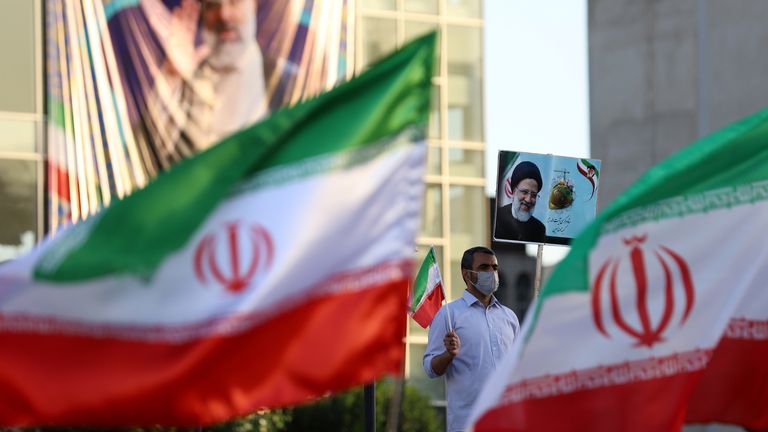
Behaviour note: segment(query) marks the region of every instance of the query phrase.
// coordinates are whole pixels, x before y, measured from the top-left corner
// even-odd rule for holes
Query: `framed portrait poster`
[[[506,151],[500,151],[497,180],[497,195],[493,235],[494,241],[566,245],[596,216],[601,161],[596,159],[583,159],[543,154]]]

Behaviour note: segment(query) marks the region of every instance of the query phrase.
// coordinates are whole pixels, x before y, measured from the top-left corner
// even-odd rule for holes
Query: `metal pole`
[[[534,287],[535,293],[535,297],[539,296],[541,286],[542,270],[542,262],[543,250],[544,246],[543,244],[539,244],[537,249],[536,270]]]
[[[399,423],[402,407],[402,401],[404,396],[405,378],[405,368],[408,358],[406,355],[406,358],[402,365],[401,376],[394,378],[394,386],[390,400],[385,427],[385,432],[397,432],[399,429]],[[406,333],[407,335],[411,324],[411,320],[407,320],[406,327]],[[409,281],[409,292],[411,292],[410,279]],[[406,343],[405,338],[404,338],[402,343]]]
[[[375,383],[372,383],[364,385],[364,432],[375,432]]]
[[[390,402],[386,427],[386,432],[397,432],[398,429],[400,413],[404,394],[404,378],[395,378],[394,382],[394,386]]]

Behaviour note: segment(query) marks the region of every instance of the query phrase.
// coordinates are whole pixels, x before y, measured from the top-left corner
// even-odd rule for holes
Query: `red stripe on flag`
[[[310,301],[240,334],[228,337],[217,337],[176,345],[59,335],[0,333],[0,346],[8,347],[0,358],[0,394],[4,395],[0,409],[0,423],[20,426],[46,424],[105,426],[156,424],[186,426],[214,423],[260,409],[300,403],[322,395],[371,381],[385,373],[400,374],[403,366],[408,280],[400,279],[360,291],[346,292]]]
[[[69,180],[68,172],[66,168],[59,166],[51,161],[48,166],[49,168],[49,174],[51,191],[57,194],[62,199],[68,201],[70,200]],[[55,178],[56,183],[55,188],[53,182]]]
[[[535,385],[511,387],[504,393],[514,402],[491,409],[477,422],[476,431],[575,431],[579,430],[600,431],[620,431],[677,430],[685,423],[721,423],[739,425],[751,430],[768,430],[768,389],[765,384],[768,380],[768,322],[748,323],[751,328],[741,328],[732,323],[735,333],[742,329],[742,335],[722,339],[707,363],[705,369],[648,380],[634,381],[625,384],[605,386],[605,382],[614,377],[627,380],[631,377],[677,370],[679,365],[663,361],[646,361],[649,365],[655,363],[663,369],[639,368],[632,374],[630,369],[591,375],[591,379],[598,388],[593,389],[558,393],[558,388],[590,383],[587,374],[574,373],[541,377]],[[525,391],[552,393],[549,397],[525,397]]]
[[[540,431],[555,432],[559,431],[624,432],[672,431],[681,429],[685,412],[685,405],[683,401],[701,372],[698,371],[649,380],[605,387],[593,390],[579,391],[551,397],[528,399],[515,403],[498,407],[488,411],[476,424],[475,430],[485,432]]]
[[[426,328],[430,325],[435,315],[441,306],[444,298],[441,284],[437,284],[431,292],[427,296],[412,315],[412,317],[421,327]]]
[[[737,424],[753,430],[768,430],[768,339],[756,340],[726,338],[721,340],[707,368],[694,389],[694,393],[690,400],[686,421],[693,423],[715,422]]]

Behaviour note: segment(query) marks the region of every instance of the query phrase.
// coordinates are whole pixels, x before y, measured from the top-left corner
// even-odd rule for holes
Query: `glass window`
[[[0,221],[0,261],[13,258],[28,250],[35,243],[37,234],[37,162],[33,161],[7,160],[0,160]]]
[[[450,299],[454,300],[462,296],[463,292],[466,288],[466,284],[463,279],[460,269],[462,269],[460,265],[463,251],[470,247],[453,247],[454,254],[452,257],[450,265],[454,270],[451,274],[451,295]],[[455,242],[455,239],[451,240]]]
[[[441,175],[441,148],[437,146],[428,146],[427,163],[427,174],[432,175]]]
[[[396,2],[395,0],[362,0],[361,5],[363,9],[380,10],[395,10],[395,6]]]
[[[360,62],[358,65],[358,71],[389,54],[397,47],[397,27],[395,19],[379,18],[363,18],[361,21],[361,27],[360,31],[362,46],[362,52],[360,56]]]
[[[448,75],[447,79],[448,107],[447,119],[448,139],[466,141],[483,141],[483,126],[482,35],[481,28],[457,26],[448,26],[447,34],[448,40],[447,59]]]
[[[449,176],[472,177],[484,177],[484,155],[483,151],[454,148],[448,148],[449,168]]]
[[[432,138],[440,138],[441,131],[440,112],[440,86],[432,86],[431,103],[431,109],[429,119],[428,137]]]
[[[405,40],[408,41],[436,30],[438,31],[437,46],[440,47],[440,28],[438,22],[412,21],[405,21],[404,26]],[[439,76],[440,70],[439,54],[440,50],[438,47],[437,52],[437,58],[435,62],[435,74]]]
[[[430,379],[423,370],[423,356],[427,345],[419,343],[409,343],[410,352],[409,367],[410,375],[408,378],[408,382],[430,396],[434,400],[445,400],[444,381],[442,378]]]
[[[34,113],[36,109],[35,83],[36,79],[35,68],[35,20],[40,19],[34,15],[36,1],[24,0],[4,0],[2,6],[3,12],[0,16],[0,26],[3,30],[4,37],[0,38],[0,55],[3,59],[0,63],[0,111],[9,111]]]
[[[36,122],[32,120],[4,119],[0,117],[0,151],[34,153],[36,152]]]
[[[442,224],[442,200],[441,185],[427,184],[424,201],[422,215],[421,236],[438,237],[442,236],[443,229]]]
[[[484,192],[483,187],[475,186],[451,185],[449,191],[450,207],[451,267],[456,270],[451,273],[451,299],[460,296],[465,286],[460,271],[460,261],[464,251],[474,246],[481,245],[488,246],[489,242],[488,225],[489,213],[489,201]]]
[[[454,17],[473,18],[482,18],[482,1],[478,0],[447,0],[446,5],[446,15]]]
[[[432,14],[437,14],[439,10],[438,8],[439,0],[408,0],[404,2],[404,7],[406,11],[411,12],[423,13]]]

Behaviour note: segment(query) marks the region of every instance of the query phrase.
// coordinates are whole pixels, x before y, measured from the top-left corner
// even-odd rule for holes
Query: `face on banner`
[[[82,0],[46,0],[49,116],[52,120],[48,139],[50,223],[53,232],[61,224],[86,218],[111,202],[141,188],[158,173],[268,115],[272,111],[328,89],[347,77],[347,47],[351,45],[346,0],[155,0],[90,2]]]
[[[342,47],[347,38],[347,26],[343,19],[347,0],[338,0],[329,2],[256,0],[141,0],[141,9],[155,35],[160,56],[154,72],[138,88],[128,87],[134,98],[149,94],[157,104],[147,103],[147,112],[139,121],[154,123],[154,140],[166,141],[160,148],[200,150],[267,115],[272,110],[325,90],[346,76],[345,57]],[[123,65],[126,70],[141,69],[131,60]],[[140,44],[140,35],[124,34],[129,40],[132,36]],[[168,165],[162,157],[159,164]],[[175,155],[169,155],[172,164]]]
[[[494,240],[504,242],[517,242],[566,245],[595,217],[600,161],[592,159],[581,159],[541,154],[501,151],[499,155],[499,165],[496,216],[494,226]]]
[[[204,42],[211,50],[207,59],[215,68],[233,68],[237,67],[238,60],[247,54],[250,45],[255,44],[256,24],[256,5],[254,0],[202,0],[201,31]]]

